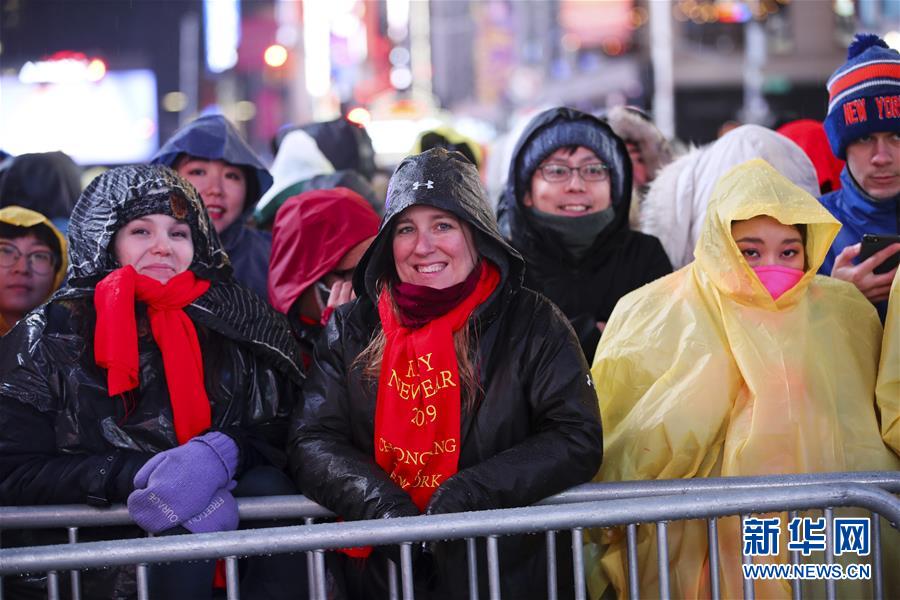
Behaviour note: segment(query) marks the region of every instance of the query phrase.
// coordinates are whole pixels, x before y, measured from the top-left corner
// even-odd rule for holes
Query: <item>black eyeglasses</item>
[[[56,258],[52,252],[46,251],[36,251],[25,255],[28,265],[35,274],[43,275],[51,272],[56,267]],[[4,267],[8,268],[14,266],[24,254],[15,245],[7,243],[0,242],[0,267]]]
[[[573,172],[577,172],[584,181],[597,182],[604,181],[609,178],[608,170],[608,166],[601,163],[592,163],[583,165],[579,167],[572,167],[561,164],[551,163],[539,167],[543,179],[549,182],[556,183],[568,181],[571,177]]]

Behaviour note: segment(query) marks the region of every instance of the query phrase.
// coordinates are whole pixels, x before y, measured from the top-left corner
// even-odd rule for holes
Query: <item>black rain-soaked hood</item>
[[[200,197],[194,187],[168,167],[136,165],[115,168],[107,171],[93,180],[82,194],[73,210],[68,229],[69,251],[68,288],[91,287],[119,266],[109,249],[116,232],[130,220],[153,213],[172,214],[169,198],[176,195],[185,201],[185,214],[177,216],[189,225],[194,246],[194,257],[189,269],[199,277],[211,280],[225,280],[232,274],[230,262],[213,227]]]
[[[506,239],[525,252],[529,249],[546,253],[548,249],[555,258],[576,261],[556,237],[535,226],[521,202],[527,189],[516,181],[524,178],[516,176],[521,172],[522,156],[535,138],[545,130],[563,124],[571,124],[578,122],[588,129],[583,133],[590,141],[587,145],[609,168],[612,206],[615,211],[615,218],[598,237],[591,250],[586,253],[584,260],[590,261],[615,234],[628,228],[628,218],[631,200],[632,178],[632,167],[625,143],[612,130],[608,124],[589,114],[567,107],[556,107],[538,114],[529,124],[517,142],[510,164],[506,186],[498,205],[498,219],[500,230]],[[566,143],[555,143],[542,136],[544,141],[544,148],[540,149],[540,154],[544,159]],[[530,176],[524,180],[530,182]]]
[[[241,215],[229,228],[237,229],[252,216],[257,201],[271,186],[273,182],[272,176],[260,158],[241,136],[233,124],[221,115],[216,114],[202,116],[187,124],[174,133],[149,162],[173,167],[178,157],[185,154],[208,160],[220,160],[243,168],[247,174],[247,191]]]
[[[68,219],[81,191],[81,170],[69,156],[62,152],[55,151],[43,153],[25,154],[7,159],[0,175],[0,207],[15,205],[30,209],[40,213],[49,219]]]
[[[168,214],[189,223],[194,247],[194,257],[189,269],[199,277],[211,281],[210,289],[184,309],[191,319],[236,341],[248,344],[258,353],[270,360],[283,372],[296,381],[302,381],[299,350],[284,316],[276,312],[253,292],[233,279],[231,265],[197,191],[184,179],[168,167],[157,165],[136,165],[114,168],[97,177],[82,194],[73,211],[69,226],[69,258],[68,281],[53,297],[53,301],[92,297],[97,283],[119,266],[109,249],[116,232],[130,220],[153,213]],[[172,196],[182,199],[173,208]]]
[[[392,248],[393,220],[404,210],[415,205],[426,205],[450,212],[472,227],[478,252],[499,267],[501,275],[501,286],[517,290],[521,285],[524,269],[522,257],[501,236],[494,216],[490,210],[476,167],[459,152],[436,148],[403,160],[392,175],[386,197],[385,212],[375,239],[359,263],[354,276],[354,288],[358,297],[365,293],[377,304],[377,284],[379,279],[394,271]]]

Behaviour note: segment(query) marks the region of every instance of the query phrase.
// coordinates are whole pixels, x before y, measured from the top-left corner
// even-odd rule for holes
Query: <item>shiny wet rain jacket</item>
[[[888,305],[876,391],[877,401],[881,416],[881,427],[885,442],[890,447],[900,456],[900,277],[895,275]]]
[[[678,271],[621,299],[599,345],[592,370],[606,431],[605,460],[597,481],[612,481],[899,469],[900,461],[883,443],[874,404],[881,327],[873,306],[850,284],[815,274],[840,226],[810,194],[796,187],[759,158],[737,166],[722,177],[714,191],[696,250],[696,260]],[[807,271],[796,286],[774,301],[742,256],[731,235],[731,222],[768,214],[782,222],[807,224]],[[706,522],[692,521],[669,524],[669,555],[673,598],[709,597]],[[740,534],[736,517],[719,521],[722,597],[741,597]],[[600,546],[605,574],[623,598],[627,593],[624,534],[592,537]],[[640,530],[638,548],[641,596],[658,596],[655,531],[651,525]],[[790,597],[788,581],[757,581],[756,597]],[[871,596],[865,582],[838,582],[842,597]],[[595,596],[602,587],[603,574],[595,563],[591,583]],[[770,560],[787,564],[787,530],[783,526],[781,554]],[[889,554],[884,565],[897,565],[897,554]],[[900,588],[888,587],[887,597],[897,597]],[[825,562],[821,554],[808,560]]]
[[[212,283],[208,291],[184,309],[196,326],[204,362],[207,393],[211,402],[212,429],[223,431],[236,441],[240,454],[236,477],[259,463],[283,466],[287,416],[297,395],[299,354],[283,317],[230,277],[230,266],[194,188],[168,168],[140,166],[115,169],[96,179],[84,193],[72,216],[69,280],[47,305],[31,313],[9,334],[0,339],[0,505],[87,504],[98,506],[124,502],[133,489],[134,474],[154,454],[177,445],[162,356],[151,334],[139,335],[139,388],[113,398],[107,393],[107,373],[93,362],[93,286],[118,265],[107,250],[116,231],[124,224],[126,210],[154,194],[179,195],[187,200],[195,253],[190,269]],[[83,575],[87,598],[127,597],[134,591],[121,569],[91,571]],[[19,543],[45,543],[52,538],[39,531]]]
[[[600,464],[602,441],[595,397],[579,345],[563,315],[540,295],[521,287],[522,259],[501,238],[483,196],[475,167],[459,154],[437,149],[405,159],[392,179],[385,216],[379,234],[355,270],[356,301],[337,308],[316,348],[316,360],[304,388],[304,404],[294,413],[289,448],[292,472],[304,493],[348,520],[411,516],[420,513],[408,494],[394,483],[374,461],[374,421],[377,386],[354,361],[381,325],[375,301],[377,279],[393,268],[391,243],[394,218],[411,205],[426,204],[454,213],[472,227],[479,252],[499,267],[502,279],[495,292],[472,313],[477,327],[475,358],[482,388],[471,411],[463,408],[458,472],[445,482],[440,513],[525,506],[591,478]],[[507,598],[546,598],[546,542],[543,536],[513,536],[499,538],[502,594]],[[417,598],[460,598],[469,595],[465,542],[438,544],[434,550],[434,572],[418,562]],[[370,599],[387,597],[384,560],[376,552],[363,564],[348,565],[347,579],[361,579]],[[571,597],[570,547],[558,546],[560,598]],[[482,596],[487,597],[485,547],[480,543],[479,571]],[[465,168],[448,164],[449,160],[465,161]],[[449,157],[442,161],[426,161],[433,155]],[[428,180],[432,185],[414,185]]]

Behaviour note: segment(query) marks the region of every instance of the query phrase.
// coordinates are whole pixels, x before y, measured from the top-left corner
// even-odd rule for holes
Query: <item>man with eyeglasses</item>
[[[39,213],[17,206],[8,206],[0,210],[0,336],[4,335],[29,312],[45,301],[60,285],[65,275],[65,239],[49,220]]]
[[[608,318],[619,297],[672,271],[671,264],[657,238],[630,230],[628,223],[632,184],[631,162],[624,142],[603,121],[571,108],[559,107],[545,111],[534,118],[521,136],[513,155],[505,191],[497,209],[502,232],[526,260],[526,285],[546,295],[566,314],[579,337],[586,357],[590,361]]]

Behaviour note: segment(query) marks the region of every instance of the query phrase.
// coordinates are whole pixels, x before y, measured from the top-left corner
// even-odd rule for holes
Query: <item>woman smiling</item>
[[[378,234],[358,266],[353,280],[358,299],[338,308],[320,340],[302,403],[294,414],[289,448],[292,472],[306,494],[344,518],[358,520],[525,506],[588,479],[601,460],[601,430],[590,380],[578,342],[564,317],[545,298],[521,286],[523,260],[502,238],[486,202],[475,167],[459,153],[436,149],[403,160],[391,179],[384,218]],[[499,539],[503,595],[512,599],[546,596],[546,548],[542,538],[522,536]],[[417,598],[457,598],[468,594],[465,542],[438,543],[422,552],[415,568]],[[387,594],[385,553],[362,548],[331,557],[333,571],[348,598],[382,598]],[[561,598],[571,594],[573,581],[561,576]],[[478,555],[480,574],[486,574],[483,546]],[[571,556],[560,535],[559,558]],[[477,582],[486,596],[486,577]]]

